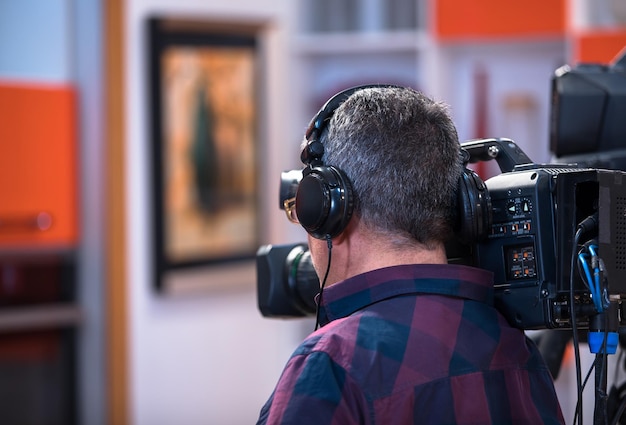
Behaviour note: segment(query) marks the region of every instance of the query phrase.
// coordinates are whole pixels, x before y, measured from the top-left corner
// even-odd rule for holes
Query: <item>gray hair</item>
[[[365,226],[373,231],[393,237],[400,245],[417,243],[432,247],[435,242],[444,242],[451,236],[455,213],[455,196],[462,169],[457,131],[449,114],[447,105],[434,101],[418,91],[393,87],[367,88],[356,92],[338,107],[320,140],[325,146],[324,163],[342,169],[352,183],[355,201],[354,214],[360,217]]]

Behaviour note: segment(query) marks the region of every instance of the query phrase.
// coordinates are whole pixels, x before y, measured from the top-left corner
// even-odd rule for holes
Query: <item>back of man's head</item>
[[[372,231],[394,236],[410,244],[415,242],[430,247],[444,241],[451,236],[455,211],[454,196],[462,169],[457,132],[448,112],[447,106],[437,102],[414,90],[394,87],[365,88],[357,91],[338,107],[321,139],[325,147],[323,159],[325,163],[342,169],[352,183],[355,201],[354,214]]]

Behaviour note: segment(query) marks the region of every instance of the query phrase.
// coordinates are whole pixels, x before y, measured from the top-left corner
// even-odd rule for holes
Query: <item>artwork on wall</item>
[[[150,84],[149,91],[149,105],[151,113],[154,231],[154,256],[156,287],[163,290],[165,275],[172,271],[237,262],[253,258],[258,247],[257,156],[259,141],[257,127],[257,44],[255,27],[163,18],[151,18],[148,23]]]

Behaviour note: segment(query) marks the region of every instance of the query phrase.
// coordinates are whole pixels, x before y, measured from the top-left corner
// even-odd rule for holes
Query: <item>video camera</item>
[[[551,329],[586,328],[597,314],[607,309],[621,309],[621,300],[626,297],[626,171],[595,168],[570,162],[568,155],[577,155],[588,163],[597,158],[611,157],[611,152],[626,151],[626,58],[622,59],[609,67],[580,65],[577,69],[561,68],[555,72],[552,82],[551,149],[561,164],[534,164],[511,139],[484,139],[465,142],[461,146],[469,155],[469,163],[495,160],[502,173],[485,181],[491,204],[491,227],[478,242],[466,244],[457,239],[446,245],[449,263],[470,265],[494,272],[495,304],[511,324],[522,329]],[[316,310],[314,299],[320,287],[306,244],[261,246],[257,253],[258,305],[264,317],[300,317],[314,314]],[[280,202],[294,195],[301,175],[297,170],[281,174]],[[602,110],[589,112],[595,106]]]

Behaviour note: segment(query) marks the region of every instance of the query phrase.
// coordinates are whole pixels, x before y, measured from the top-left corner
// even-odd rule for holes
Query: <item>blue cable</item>
[[[592,264],[594,271],[595,284],[597,293],[599,297],[599,303],[603,310],[605,306],[603,296],[602,298],[603,293],[601,279],[601,273],[599,265],[600,261],[599,257],[596,251],[598,247],[595,245],[589,245],[589,251],[592,256]]]
[[[591,293],[593,302],[597,311],[600,312],[603,310],[601,301],[600,296],[599,288],[596,286],[585,257],[588,257],[588,255],[581,252],[578,256],[579,261],[582,266],[587,279],[587,283]]]

